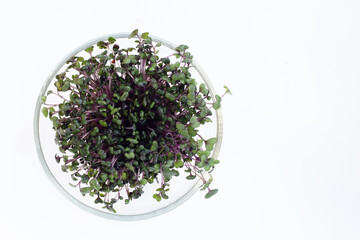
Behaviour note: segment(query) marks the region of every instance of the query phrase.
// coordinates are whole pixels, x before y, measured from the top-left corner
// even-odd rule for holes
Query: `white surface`
[[[1,117],[1,185],[0,224],[1,234],[8,239],[141,239],[217,239],[231,236],[235,239],[287,240],[308,239],[360,239],[360,110],[360,1],[352,1],[136,1],[35,1],[2,1],[0,5],[1,41]],[[218,92],[222,92],[222,85],[228,85],[234,94],[223,101],[224,131],[223,147],[220,156],[221,163],[214,172],[214,184],[220,189],[218,195],[210,200],[204,200],[202,191],[173,211],[152,219],[136,222],[118,222],[104,219],[88,214],[70,203],[49,182],[38,161],[33,141],[32,119],[36,98],[45,78],[61,58],[74,48],[92,38],[114,32],[132,31],[135,27],[175,43],[185,43],[210,77]]]

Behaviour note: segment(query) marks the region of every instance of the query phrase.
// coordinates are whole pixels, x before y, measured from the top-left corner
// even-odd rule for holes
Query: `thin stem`
[[[71,159],[65,162],[65,164],[68,164],[77,160],[81,157],[79,156],[73,159]]]
[[[45,103],[42,105],[52,106],[50,107],[55,107],[59,105],[60,104],[49,104]]]
[[[161,188],[163,188],[165,181],[164,174],[163,173],[162,164],[160,164],[160,168],[161,178]]]
[[[55,92],[52,93],[58,96],[64,100],[66,101],[70,101],[69,100],[60,95],[60,94],[57,90],[56,94]]]
[[[201,134],[196,133],[198,137],[199,136],[205,143],[207,141],[200,135]]]

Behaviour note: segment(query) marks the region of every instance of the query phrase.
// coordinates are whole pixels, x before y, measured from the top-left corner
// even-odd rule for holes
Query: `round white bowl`
[[[66,66],[66,62],[69,58],[82,52],[87,48],[94,45],[100,41],[106,41],[110,36],[129,45],[128,39],[129,33],[117,33],[103,36],[93,39],[83,44],[72,51],[63,58],[52,71],[45,81],[41,90],[36,104],[34,118],[34,137],[38,155],[42,166],[49,179],[60,192],[69,200],[77,206],[86,211],[96,215],[110,219],[119,220],[139,220],[154,217],[169,211],[180,205],[188,199],[197,191],[203,182],[197,178],[191,181],[187,180],[183,174],[170,180],[170,184],[169,199],[158,202],[151,197],[157,187],[156,184],[147,184],[144,188],[144,194],[138,199],[132,201],[126,205],[121,201],[115,204],[117,213],[111,213],[94,203],[94,198],[87,196],[82,196],[79,190],[74,188],[69,185],[71,181],[70,174],[62,172],[60,165],[55,160],[54,155],[59,152],[57,146],[54,141],[55,136],[55,132],[52,128],[51,121],[42,116],[41,111],[42,102],[40,98],[46,94],[52,87],[56,75],[64,70]],[[223,125],[221,110],[217,109],[212,123],[200,128],[201,134],[206,137],[212,137],[216,136],[218,140],[213,151],[212,156],[217,160],[222,140]],[[210,91],[212,99],[214,100],[215,92],[213,87],[207,75],[197,62],[193,60],[194,77],[198,83],[204,82]],[[169,51],[174,51],[176,45],[158,37],[154,36],[150,36],[154,42],[160,42]]]

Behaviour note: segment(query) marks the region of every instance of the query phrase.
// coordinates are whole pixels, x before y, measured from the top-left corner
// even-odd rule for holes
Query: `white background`
[[[0,6],[0,45],[1,109],[0,232],[4,239],[219,239],[225,238],[253,240],[342,239],[360,239],[360,1],[317,1],[313,0],[291,1],[229,1],[187,1],[141,1],[37,1],[28,1],[1,1]],[[137,28],[177,44],[185,43],[210,77],[217,91],[221,94],[223,85],[229,86],[234,94],[223,100],[224,139],[220,157],[221,163],[214,172],[214,185],[220,189],[217,196],[205,201],[200,191],[187,202],[170,212],[152,219],[133,222],[119,222],[100,218],[83,211],[64,198],[49,181],[40,165],[33,141],[33,112],[39,91],[48,74],[63,57],[76,47],[91,39],[108,33],[129,32]]]

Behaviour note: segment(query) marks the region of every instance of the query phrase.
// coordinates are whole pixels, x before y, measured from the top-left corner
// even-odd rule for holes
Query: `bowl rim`
[[[94,208],[81,202],[73,196],[60,184],[52,173],[45,159],[40,141],[39,126],[40,110],[42,105],[41,101],[41,97],[44,96],[49,85],[58,72],[66,63],[68,59],[87,48],[96,44],[97,42],[106,40],[110,37],[117,39],[128,38],[130,34],[129,32],[108,34],[95,38],[84,43],[74,49],[61,60],[50,73],[46,79],[39,93],[36,103],[34,117],[33,121],[34,139],[39,160],[46,174],[52,183],[65,198],[80,208],[95,215],[109,219],[115,220],[128,221],[148,219],[165,213],[179,206],[196,193],[202,183],[200,179],[197,182],[192,188],[176,201],[160,209],[141,214],[129,215],[123,215],[105,212]],[[212,156],[217,160],[221,146],[223,134],[223,122],[221,108],[216,110],[215,109],[217,124],[217,131],[216,135],[218,140],[212,153]],[[208,76],[198,62],[193,59],[192,65],[199,74],[209,90],[212,100],[215,101],[215,90]],[[176,45],[168,41],[153,35],[149,35],[154,42],[159,43],[175,51]]]

